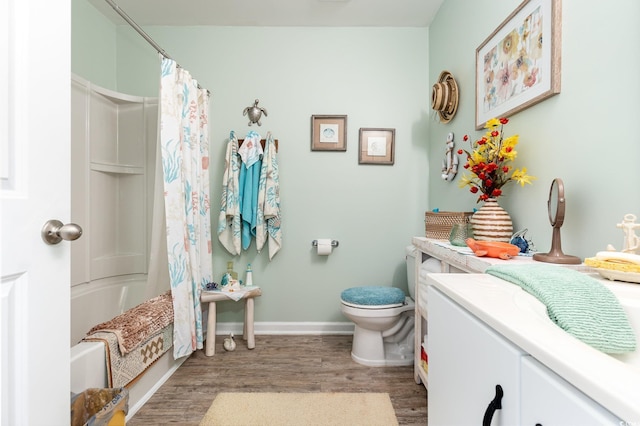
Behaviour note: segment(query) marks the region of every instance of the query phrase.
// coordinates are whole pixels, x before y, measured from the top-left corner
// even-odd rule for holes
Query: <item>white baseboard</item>
[[[354,328],[354,324],[350,322],[254,322],[254,333],[257,335],[348,335],[353,334]],[[216,330],[216,335],[226,335],[233,333],[237,335],[241,335],[243,331],[243,322],[224,322],[222,323],[217,323]]]

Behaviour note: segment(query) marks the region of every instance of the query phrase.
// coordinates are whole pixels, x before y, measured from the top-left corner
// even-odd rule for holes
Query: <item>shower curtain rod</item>
[[[174,59],[167,54],[165,50],[160,47],[134,20],[112,0],[105,0],[116,12],[153,47],[159,53],[168,59]]]
[[[114,10],[119,15],[137,32],[160,54],[166,58],[172,60],[176,61],[146,33],[133,19],[112,0],[105,0]],[[198,83],[198,88],[202,90],[202,88]],[[210,95],[209,89],[206,94]],[[179,67],[182,67],[178,64],[175,64]]]

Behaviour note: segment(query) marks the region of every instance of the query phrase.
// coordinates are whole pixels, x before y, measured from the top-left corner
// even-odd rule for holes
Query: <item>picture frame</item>
[[[347,151],[347,115],[311,115],[311,151]]]
[[[395,129],[389,128],[360,128],[359,133],[359,164],[393,165],[395,160]]]
[[[561,84],[561,0],[525,0],[506,18],[476,50],[476,129],[482,129],[489,119],[511,116],[560,92]]]

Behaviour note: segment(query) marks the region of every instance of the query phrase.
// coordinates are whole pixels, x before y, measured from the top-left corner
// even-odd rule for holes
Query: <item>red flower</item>
[[[460,148],[457,152],[459,155],[463,154],[464,151],[461,149]]]
[[[500,123],[503,125],[507,124],[509,121],[509,119],[504,117],[499,119]]]
[[[469,140],[469,137],[466,133],[463,138],[463,142],[464,140],[465,142]]]
[[[493,197],[497,197],[501,195],[503,190],[495,188],[497,189],[493,189],[492,194]]]
[[[509,169],[509,166],[503,166],[502,170],[503,170],[504,173],[508,173]]]
[[[493,181],[491,179],[487,179],[484,181],[485,187],[491,187],[493,185]]]
[[[487,164],[487,165],[485,168],[486,171],[490,173],[494,171],[498,168],[497,164],[492,162],[492,163]]]
[[[511,152],[513,149],[513,147],[511,146],[507,146],[509,147],[505,147],[505,151],[507,152]]]
[[[475,194],[476,193],[478,192],[478,188],[474,186],[473,186],[470,188],[470,192]]]
[[[493,137],[497,137],[499,134],[499,132],[494,130],[494,131],[491,132],[491,136]]]

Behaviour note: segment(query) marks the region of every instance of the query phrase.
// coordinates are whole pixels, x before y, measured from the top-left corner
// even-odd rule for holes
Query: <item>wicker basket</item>
[[[425,223],[426,237],[434,239],[448,240],[452,228],[454,224],[463,224],[468,223],[474,212],[425,212]]]

